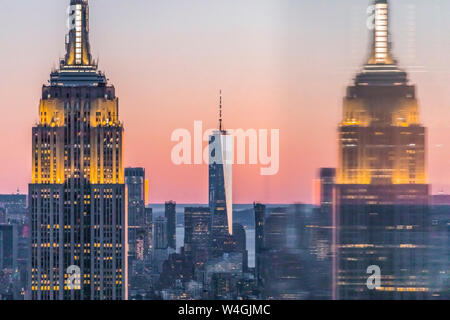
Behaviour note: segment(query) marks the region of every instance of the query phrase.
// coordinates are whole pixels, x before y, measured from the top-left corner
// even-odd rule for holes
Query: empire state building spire
[[[92,64],[92,60],[90,52],[89,33],[89,7],[88,0],[71,0],[68,10],[69,17],[68,20],[68,26],[69,32],[66,37],[66,53],[64,63],[67,66],[89,66]]]
[[[66,53],[64,59],[60,60],[59,70],[53,70],[50,76],[50,84],[53,86],[107,86],[107,78],[98,68],[97,63],[93,60],[90,52],[89,31],[89,7],[88,0],[70,0],[70,4],[68,8],[68,16],[67,26],[69,31],[66,37]]]
[[[372,45],[371,52],[368,64],[393,64],[396,62],[392,57],[391,52],[391,48],[389,30],[389,5],[387,0],[375,0],[372,7],[374,11],[374,22],[372,40]]]
[[[355,84],[359,86],[388,86],[407,85],[408,81],[407,74],[398,65],[391,52],[391,44],[389,30],[389,4],[387,0],[375,0],[370,8],[373,10],[374,18],[371,48],[368,61],[364,66],[361,72],[355,77]]]

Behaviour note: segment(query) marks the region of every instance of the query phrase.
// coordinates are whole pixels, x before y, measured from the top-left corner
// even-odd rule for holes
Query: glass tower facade
[[[232,167],[234,151],[233,137],[227,131],[222,129],[222,95],[220,98],[220,108],[219,129],[212,132],[209,141],[209,205],[211,212],[211,246],[213,255],[219,255],[224,252],[225,247],[227,247],[233,233],[233,228],[232,181]]]
[[[211,212],[211,231],[212,249],[215,254],[220,254],[232,234],[232,169],[231,158],[233,143],[232,137],[225,131],[217,130],[210,136],[209,190],[209,205]]]

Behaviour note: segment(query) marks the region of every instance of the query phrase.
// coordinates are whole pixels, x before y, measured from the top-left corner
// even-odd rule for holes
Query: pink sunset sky
[[[120,117],[125,127],[125,166],[145,166],[150,184],[150,202],[157,203],[172,199],[182,203],[207,203],[208,169],[206,165],[175,166],[171,160],[171,151],[175,143],[169,140],[173,131],[181,127],[193,131],[194,120],[202,120],[205,128],[217,127],[219,89],[223,91],[225,128],[280,129],[280,170],[275,176],[260,176],[260,166],[234,165],[233,195],[235,203],[263,202],[274,203],[312,202],[312,183],[319,167],[337,165],[337,130],[345,89],[367,56],[369,33],[366,26],[368,0],[172,0],[91,0],[91,43],[93,56],[99,58],[100,67],[115,86],[120,100]],[[31,178],[31,129],[38,119],[38,105],[42,84],[46,83],[51,69],[63,54],[67,1],[57,0],[36,1],[4,1],[0,15],[2,23],[0,61],[0,193],[26,192]],[[450,2],[446,1],[392,0],[392,30],[394,53],[417,87],[421,110],[421,120],[429,130],[428,149],[429,182],[433,184],[433,191],[450,192],[450,58]]]

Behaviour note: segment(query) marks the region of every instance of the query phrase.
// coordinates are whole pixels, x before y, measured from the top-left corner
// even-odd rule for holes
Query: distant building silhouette
[[[153,220],[153,263],[152,272],[157,278],[162,271],[162,266],[164,261],[168,258],[169,254],[167,236],[167,219],[164,217],[159,217]]]
[[[169,201],[165,203],[165,217],[167,220],[167,228],[168,246],[173,249],[176,250],[176,202],[172,201]]]
[[[17,267],[18,253],[18,237],[17,226],[8,224],[0,224],[0,270],[8,269],[14,272]]]
[[[135,279],[137,275],[137,264],[143,261],[143,240],[141,235],[144,222],[145,208],[146,187],[145,168],[125,168],[125,182],[127,189],[128,224],[128,267],[129,289],[132,289],[135,285]]]
[[[209,207],[186,207],[184,212],[185,218],[184,253],[194,263],[197,268],[201,268],[209,258],[211,229],[211,213]]]
[[[429,215],[430,221],[428,252],[427,258],[430,275],[430,285],[433,299],[450,300],[450,272],[449,268],[450,258],[450,208],[449,195],[440,194],[432,196],[433,202]]]
[[[248,272],[248,253],[246,243],[246,233],[245,229],[242,225],[237,223],[233,223],[233,239],[234,237],[236,243],[236,247],[235,251],[237,252],[241,252],[243,256],[243,272]]]
[[[264,248],[264,230],[266,210],[266,206],[262,204],[258,203],[254,203],[255,231],[255,276],[258,286],[262,286],[261,279],[261,259]]]

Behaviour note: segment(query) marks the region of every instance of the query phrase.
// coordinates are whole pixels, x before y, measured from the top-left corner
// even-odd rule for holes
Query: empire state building
[[[122,147],[124,130],[118,114],[118,99],[115,94],[115,88],[110,84],[91,57],[89,38],[89,8],[87,0],[71,0],[69,10],[69,32],[66,38],[66,53],[57,70],[51,72],[49,84],[43,86],[39,109],[39,121],[32,131],[32,182],[29,186],[29,203],[31,218],[31,254],[30,285],[31,298],[39,300],[78,299],[92,300],[101,299],[127,299],[127,268],[126,264],[127,222],[125,208],[125,192]]]
[[[427,219],[429,187],[426,176],[426,130],[420,122],[415,86],[409,84],[407,73],[400,68],[392,55],[389,31],[389,4],[387,0],[375,0],[374,5],[375,17],[371,48],[368,61],[348,88],[343,103],[343,118],[339,126],[339,161],[334,200],[334,245],[336,252],[333,268],[333,291],[335,299],[402,299],[423,298],[427,292],[425,253],[425,234]],[[373,287],[366,285],[372,268],[380,271],[380,281]]]

